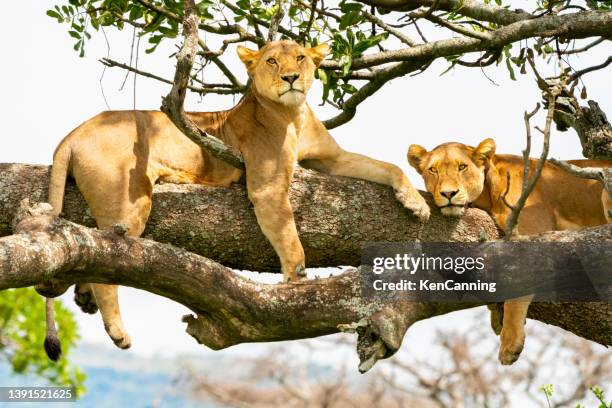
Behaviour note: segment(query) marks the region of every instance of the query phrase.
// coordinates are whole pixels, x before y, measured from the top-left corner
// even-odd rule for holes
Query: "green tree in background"
[[[78,396],[84,391],[83,384],[86,377],[79,369],[70,365],[68,356],[78,337],[77,324],[71,312],[59,301],[55,302],[56,320],[61,337],[64,357],[55,363],[48,359],[42,346],[45,338],[45,300],[31,288],[23,288],[0,291],[0,350],[3,356],[11,365],[14,373],[35,375],[43,378],[55,385],[74,387]]]

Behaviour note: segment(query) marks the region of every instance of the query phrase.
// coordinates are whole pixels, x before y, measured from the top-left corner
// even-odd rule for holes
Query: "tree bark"
[[[290,197],[301,241],[305,249],[307,267],[323,267],[345,265],[359,266],[363,244],[370,242],[458,241],[473,242],[482,238],[497,239],[498,231],[488,214],[480,210],[470,208],[460,220],[444,217],[435,210],[427,223],[422,223],[397,201],[391,188],[362,180],[331,176],[299,168],[296,172],[290,191]],[[226,188],[191,185],[162,184],[154,187],[153,209],[143,236],[159,242],[170,243],[214,260],[228,267],[256,271],[280,271],[279,261],[273,249],[259,228],[244,185],[236,184]],[[50,167],[19,164],[0,164],[0,236],[11,233],[10,224],[22,199],[29,198],[31,202],[46,202]],[[63,210],[63,218],[91,227],[96,225],[73,181],[68,181]],[[427,194],[431,208],[435,207]]]
[[[46,203],[31,207],[21,207],[16,217],[15,234],[0,239],[0,289],[29,286],[44,282],[60,284],[86,282],[116,284],[135,287],[170,298],[190,308],[196,314],[184,316],[188,333],[210,348],[219,349],[240,343],[285,340],[319,336],[343,330],[355,330],[358,334],[357,350],[361,358],[360,371],[366,371],[379,359],[388,357],[398,350],[407,329],[417,321],[479,304],[475,303],[446,303],[403,301],[386,303],[361,296],[360,277],[356,268],[331,278],[310,280],[295,284],[262,284],[243,278],[228,268],[208,259],[173,246],[145,239],[125,237],[114,232],[90,229],[50,215],[51,207]],[[567,329],[582,337],[607,345],[612,344],[612,303],[540,303],[530,309],[529,317]],[[520,239],[535,241],[612,241],[612,224],[590,229],[549,233]]]
[[[605,114],[594,100],[588,100],[588,107],[581,106],[573,95],[565,95],[557,98],[556,107],[554,117],[558,130],[564,131],[573,128],[578,134],[583,149],[582,156],[592,159],[597,159],[612,160],[612,127]]]

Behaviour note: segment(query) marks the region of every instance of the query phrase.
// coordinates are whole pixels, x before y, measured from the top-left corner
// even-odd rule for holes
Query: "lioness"
[[[458,216],[462,214],[466,206],[470,205],[488,211],[501,229],[505,230],[508,217],[511,211],[500,198],[507,188],[507,173],[510,173],[510,186],[506,198],[509,203],[515,203],[521,194],[524,162],[521,156],[495,154],[495,142],[488,137],[475,148],[459,143],[445,143],[428,152],[425,148],[414,144],[408,150],[408,161],[423,177],[427,189],[433,196],[436,204],[445,216]],[[601,200],[603,187],[600,182],[578,178],[551,164],[545,163],[540,177],[520,214],[517,227],[520,234],[532,234],[552,230],[564,230],[606,224],[604,208]],[[522,350],[525,338],[524,323],[531,298],[527,297],[505,302],[500,340],[499,358],[502,364],[511,364],[517,360]],[[610,162],[594,160],[573,160],[569,162],[581,167],[610,167]],[[492,314],[492,323],[499,335],[499,323]],[[532,159],[530,163],[530,175],[534,171],[537,161]]]
[[[201,129],[239,150],[245,161],[248,196],[253,204],[258,223],[278,255],[285,281],[294,281],[305,275],[304,251],[298,237],[288,193],[296,162],[330,174],[360,178],[392,186],[399,201],[423,220],[428,219],[430,210],[425,201],[397,166],[342,150],[306,103],[306,95],[313,83],[315,70],[330,51],[326,43],[306,49],[293,41],[275,41],[257,51],[238,46],[238,56],[245,65],[251,80],[250,89],[235,107],[226,111],[187,114]],[[61,212],[67,174],[73,176],[101,230],[121,223],[129,228],[127,235],[141,236],[150,211],[153,185],[159,181],[175,183],[195,183],[216,186],[227,186],[241,178],[242,171],[214,158],[182,134],[163,113],[155,111],[111,111],[101,113],[79,126],[64,139],[55,150],[49,192],[49,201],[57,215]],[[121,320],[116,285],[88,284],[75,287],[75,299],[84,311],[94,313],[99,307],[107,333],[118,347],[127,348],[132,344]],[[48,327],[49,337],[54,332]]]

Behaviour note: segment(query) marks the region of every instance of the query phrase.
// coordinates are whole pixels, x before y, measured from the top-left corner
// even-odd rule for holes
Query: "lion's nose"
[[[442,191],[441,194],[445,197],[450,200],[451,199],[458,193],[458,190],[453,190],[455,191]]]
[[[281,76],[282,79],[290,84],[292,84],[299,78],[299,74],[297,73],[291,73],[289,74],[285,74]]]

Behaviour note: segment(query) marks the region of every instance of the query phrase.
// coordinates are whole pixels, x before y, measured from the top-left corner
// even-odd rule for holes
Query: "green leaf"
[[[57,12],[53,10],[47,10],[46,14],[51,17],[57,19],[59,23],[63,22],[63,19],[61,15]]]
[[[510,78],[515,81],[516,79],[515,73],[511,63],[510,58],[506,58],[506,65],[510,75]]]

